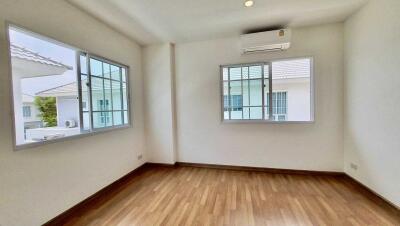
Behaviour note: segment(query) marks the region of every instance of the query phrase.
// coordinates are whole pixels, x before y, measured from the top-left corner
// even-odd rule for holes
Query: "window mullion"
[[[273,92],[272,94],[273,89],[272,76],[273,78],[272,71],[272,64],[273,63],[269,62],[269,68],[268,66],[269,72],[269,85],[268,83],[269,87],[269,110],[268,108],[269,114],[269,120],[272,120],[273,116],[273,105],[272,101],[273,97]]]
[[[91,73],[90,60],[90,56],[87,52],[86,55],[86,62],[87,68],[88,86],[87,84],[88,92],[88,104],[89,122],[89,130],[92,131],[94,130],[93,123],[93,111],[92,94],[92,90]]]
[[[265,91],[264,93],[265,85],[265,64],[262,64],[261,67],[262,75],[261,73],[261,78],[262,84],[261,82],[262,90],[261,88],[262,96],[262,119],[265,120]]]
[[[83,108],[82,98],[83,100],[82,87],[82,81],[81,64],[81,60],[82,52],[78,52],[80,51],[76,52],[77,73],[78,98],[79,104],[78,102],[79,108],[79,114],[80,121],[79,123],[81,133],[84,129]]]
[[[231,97],[230,92],[231,94],[230,78],[230,69],[232,68],[228,67],[228,106],[229,120],[231,120]]]

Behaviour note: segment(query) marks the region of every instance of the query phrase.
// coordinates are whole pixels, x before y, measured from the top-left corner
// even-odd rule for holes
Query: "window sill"
[[[39,147],[45,145],[61,142],[78,139],[91,136],[95,136],[95,135],[104,133],[112,131],[121,130],[125,129],[132,128],[132,124],[127,124],[129,125],[124,125],[116,127],[107,128],[99,129],[92,131],[88,132],[84,132],[80,134],[69,136],[51,140],[40,141],[32,143],[23,144],[19,145],[14,144],[14,150],[17,151]]]
[[[315,122],[315,120],[307,121],[278,121],[260,120],[223,120],[222,119],[221,124],[314,124]]]

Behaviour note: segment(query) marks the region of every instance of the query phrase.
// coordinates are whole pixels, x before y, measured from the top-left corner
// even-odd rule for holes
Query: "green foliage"
[[[56,98],[54,97],[35,97],[35,101],[34,102],[39,111],[39,116],[45,124],[45,127],[52,127],[57,126],[57,117]]]

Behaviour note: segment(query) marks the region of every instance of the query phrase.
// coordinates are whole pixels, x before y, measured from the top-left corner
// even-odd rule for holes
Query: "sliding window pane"
[[[127,77],[126,73],[126,69],[125,68],[121,68],[122,80],[122,82],[127,82],[127,78],[126,75]]]
[[[311,59],[307,58],[305,59],[301,59],[278,61],[272,63],[273,95],[273,100],[272,104],[273,112],[273,119],[276,121],[311,121]]]
[[[124,117],[124,124],[129,124],[129,112],[127,111],[123,111]]]
[[[231,115],[231,119],[242,119],[243,102],[242,87],[242,81],[240,80],[238,81],[231,81],[230,84],[230,105]]]
[[[106,63],[103,63],[103,74],[104,78],[109,78],[107,79],[111,78],[110,65]]]
[[[128,107],[128,95],[127,91],[128,92],[126,83],[124,81],[122,84],[122,94],[123,110],[129,110]]]
[[[224,67],[222,71],[223,75],[223,81],[227,81],[228,79],[228,68],[226,68]]]
[[[122,99],[121,86],[121,82],[116,81],[112,80],[112,90],[113,106],[113,110],[122,110]]]
[[[90,59],[90,71],[92,76],[96,76],[101,77],[103,76],[102,64],[103,63],[99,61],[94,59]]]
[[[250,80],[249,83],[249,94],[250,98],[249,105],[255,107],[261,107],[262,105],[262,82],[261,78],[260,80],[256,79],[258,80]]]
[[[108,111],[112,110],[111,105],[112,102],[111,97],[111,81],[106,79],[104,79],[104,98],[106,104],[102,110],[107,111]]]
[[[122,111],[115,111],[113,112],[113,116],[114,124],[115,126],[122,125],[123,113]]]
[[[223,106],[224,115],[224,119],[229,119],[229,98],[228,100],[229,94],[228,96],[229,92],[228,82],[227,81],[223,83],[223,96],[224,100],[222,101],[224,101]]]
[[[263,119],[262,116],[262,107],[251,107],[250,110],[249,119],[254,120],[258,120]]]
[[[100,128],[104,128],[105,126],[105,117],[104,112],[94,112],[92,113],[93,115],[93,128],[95,129]]]
[[[92,98],[92,110],[95,111],[101,111],[106,109],[106,105],[107,106],[111,103],[104,101],[104,92],[103,79],[95,77],[93,77],[91,78]]]
[[[249,67],[249,78],[252,79],[257,78],[261,78],[262,76],[262,66],[253,66]]]
[[[120,67],[119,67],[112,65],[111,66],[111,79],[115,80],[120,81],[121,79]]]
[[[241,67],[237,67],[235,68],[229,68],[229,77],[230,81],[236,80],[240,80],[242,79],[241,76]]]

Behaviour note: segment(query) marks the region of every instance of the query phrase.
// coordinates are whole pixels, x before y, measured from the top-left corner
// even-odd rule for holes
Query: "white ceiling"
[[[68,1],[99,19],[143,45],[164,42],[183,42],[210,39],[238,35],[244,32],[272,27],[297,27],[344,21],[350,15],[360,8],[368,0],[254,0],[254,6],[249,8],[243,6],[244,0],[68,0]]]

